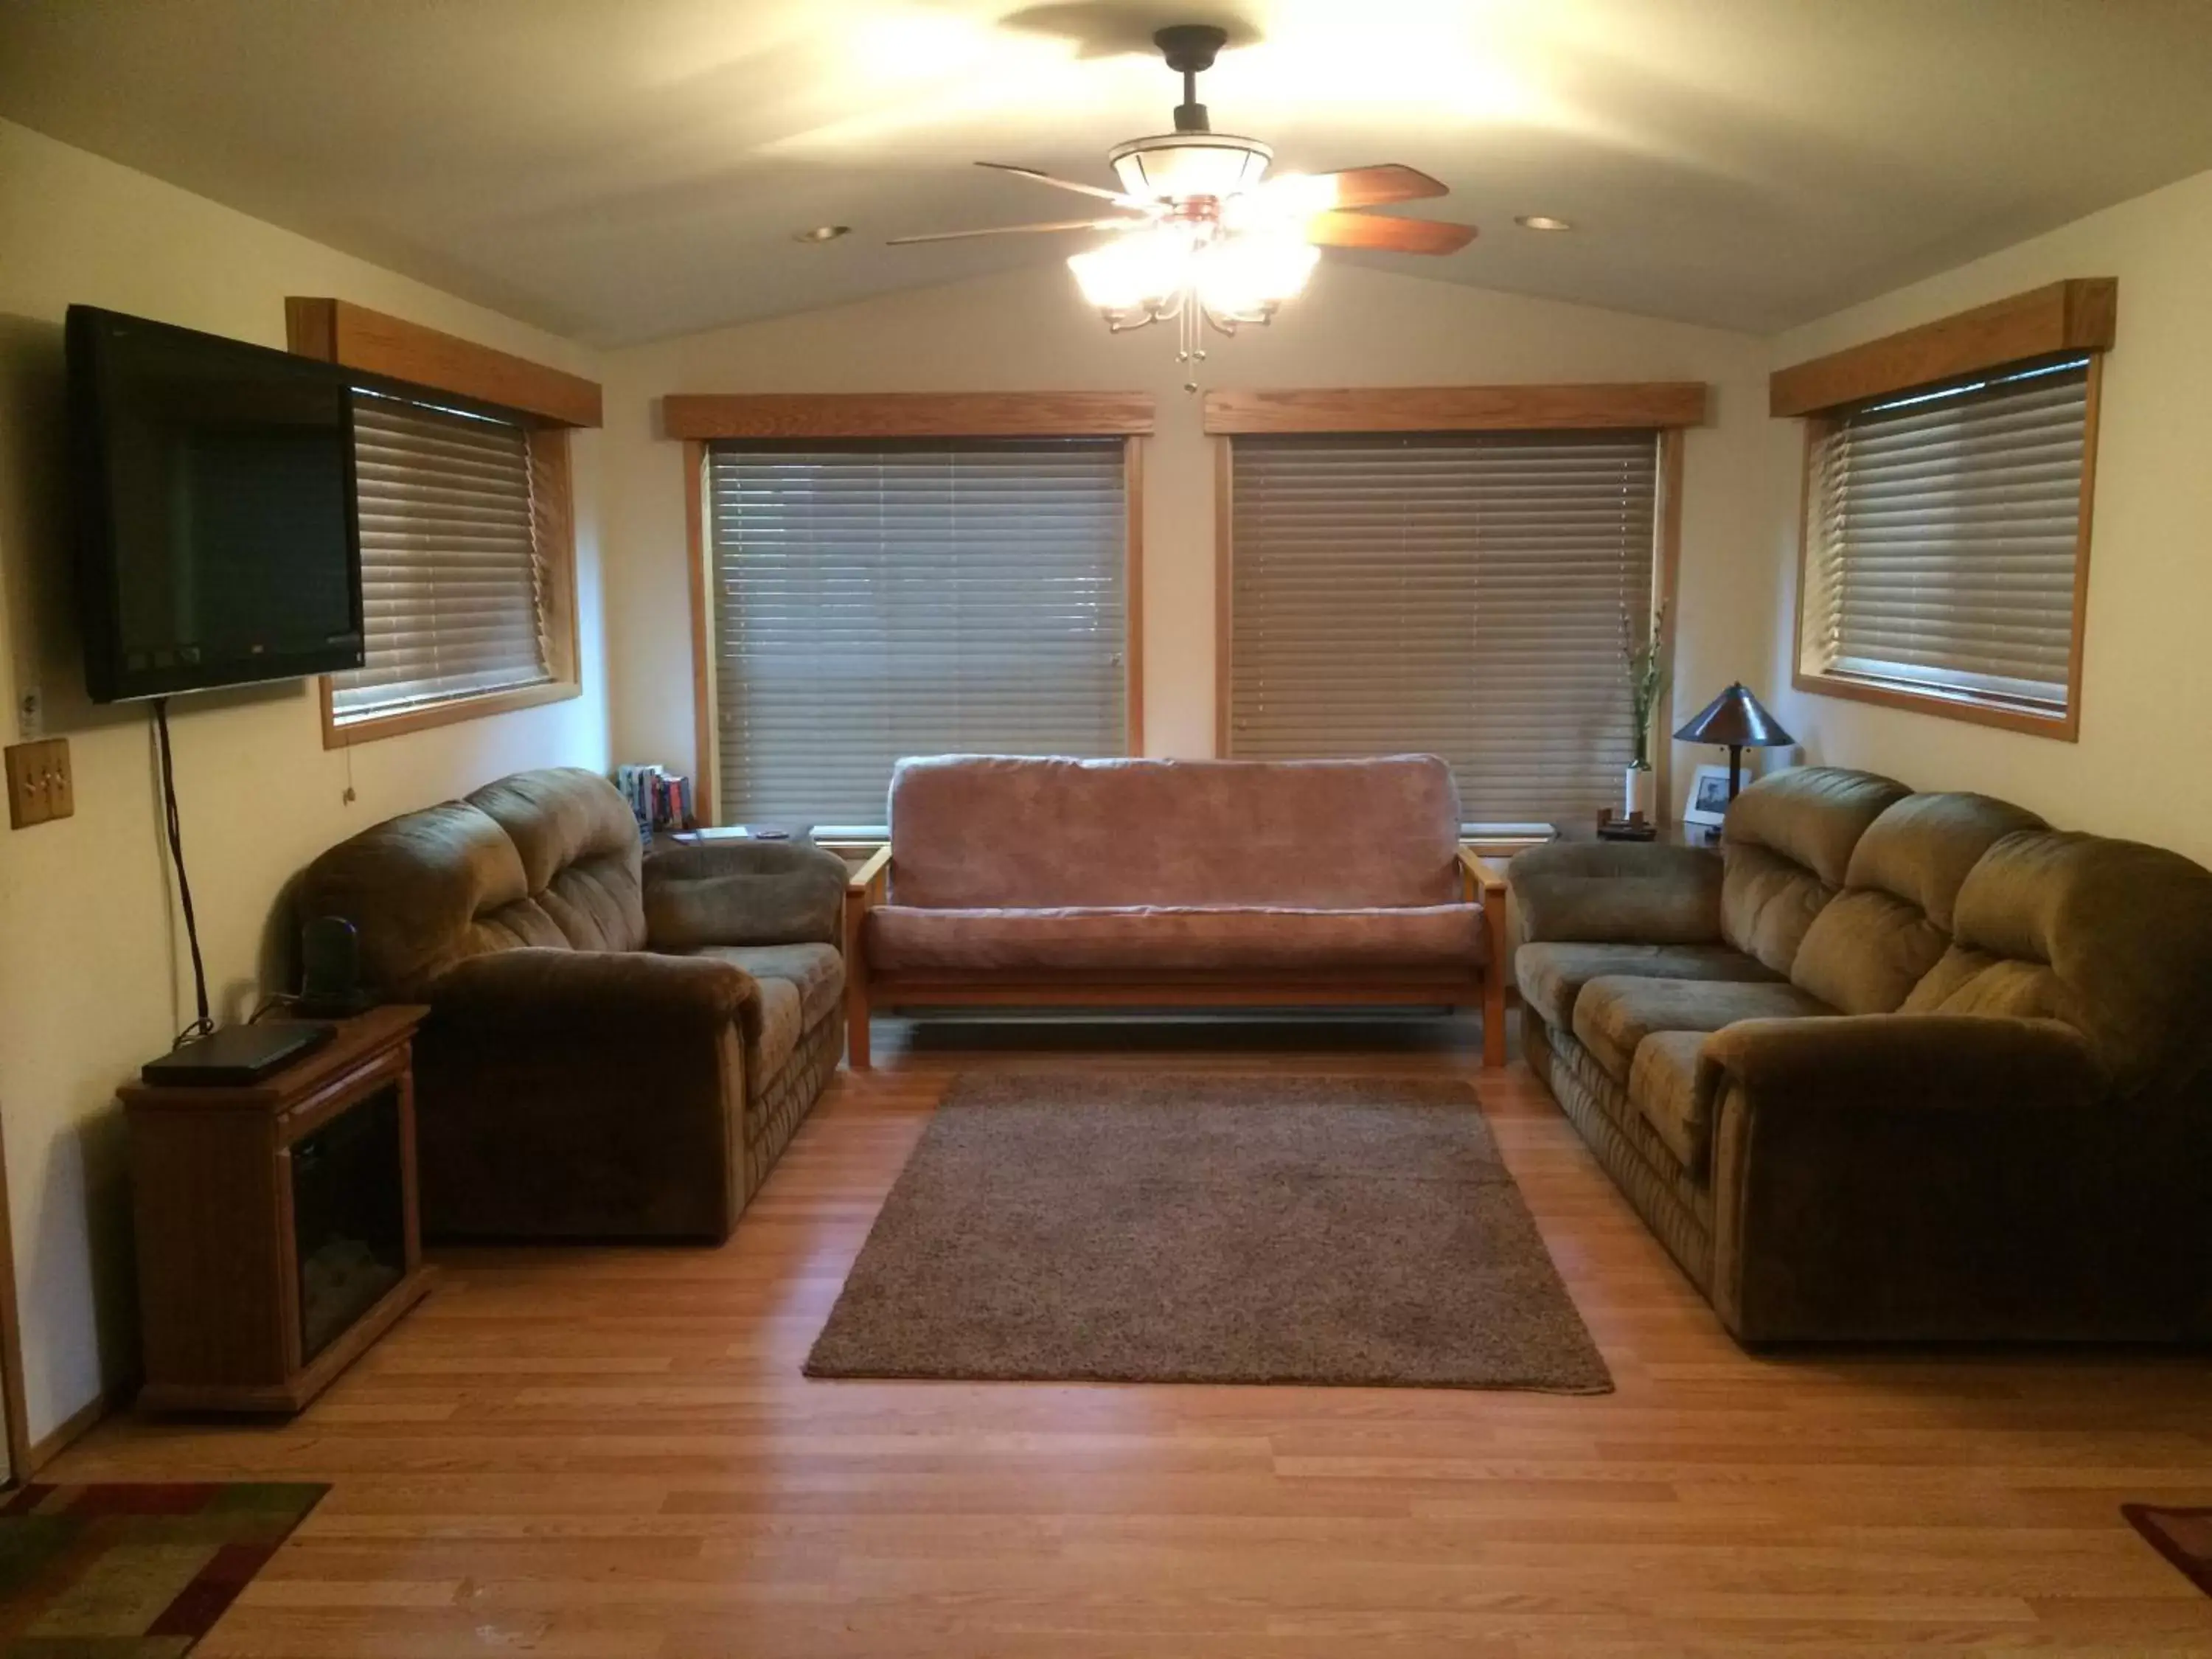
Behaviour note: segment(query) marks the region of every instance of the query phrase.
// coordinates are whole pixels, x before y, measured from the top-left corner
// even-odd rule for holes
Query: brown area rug
[[[2122,1514],[2153,1547],[2207,1595],[2212,1595],[2212,1508],[2171,1508],[2138,1504],[2122,1504]]]
[[[1025,1073],[957,1079],[886,1200],[805,1369],[811,1376],[1384,1385],[1608,1392],[1612,1382],[1465,1085],[1445,1081]]]
[[[205,1634],[329,1488],[305,1483],[172,1483],[167,1484],[27,1485],[0,1498],[0,1655],[8,1659],[178,1659]]]

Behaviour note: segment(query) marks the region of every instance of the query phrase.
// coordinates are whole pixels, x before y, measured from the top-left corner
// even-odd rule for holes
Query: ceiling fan
[[[1196,100],[1196,76],[1212,65],[1227,33],[1212,25],[1181,25],[1161,29],[1153,37],[1170,68],[1183,76],[1183,101],[1174,112],[1175,131],[1128,140],[1108,152],[1121,189],[1108,189],[1002,162],[979,165],[1111,203],[1120,215],[893,238],[896,246],[995,235],[1101,230],[1113,233],[1110,240],[1067,260],[1080,288],[1115,332],[1170,319],[1180,323],[1182,362],[1202,362],[1201,323],[1227,335],[1243,324],[1263,324],[1304,287],[1322,246],[1431,255],[1454,253],[1476,236],[1474,226],[1369,214],[1369,207],[1445,195],[1447,186],[1411,167],[1392,164],[1267,179],[1273,151],[1259,140],[1211,131],[1206,107]]]

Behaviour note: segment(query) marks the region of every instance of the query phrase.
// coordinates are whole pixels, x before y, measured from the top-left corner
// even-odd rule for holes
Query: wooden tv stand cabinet
[[[235,1087],[157,1087],[133,1082],[118,1091],[128,1118],[145,1381],[138,1402],[144,1411],[287,1413],[301,1410],[426,1293],[437,1270],[422,1263],[417,1209],[410,1041],[427,1009],[392,1006],[341,1021],[325,1045],[259,1083]]]

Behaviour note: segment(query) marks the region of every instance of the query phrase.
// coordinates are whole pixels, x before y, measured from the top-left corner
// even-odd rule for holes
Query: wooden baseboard
[[[45,1435],[29,1443],[25,1468],[18,1473],[20,1480],[33,1479],[40,1471],[107,1416],[117,1396],[113,1391],[103,1389]]]

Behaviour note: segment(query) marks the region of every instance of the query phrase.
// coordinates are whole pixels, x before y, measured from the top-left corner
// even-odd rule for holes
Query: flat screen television
[[[79,585],[88,690],[94,702],[108,702],[356,668],[362,663],[363,627],[349,377],[330,363],[80,305],[70,309],[66,323]]]

